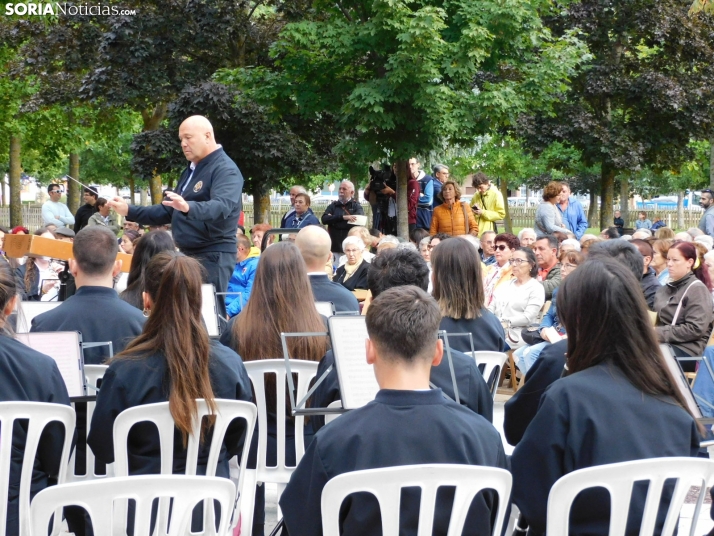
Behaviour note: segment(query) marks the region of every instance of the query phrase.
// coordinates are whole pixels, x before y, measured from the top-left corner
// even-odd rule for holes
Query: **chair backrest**
[[[342,414],[336,413],[332,413],[334,414],[329,414],[325,415],[324,420],[325,424],[328,424],[337,418]],[[327,407],[330,408],[342,408],[341,400],[336,400],[329,403]]]
[[[552,487],[548,498],[547,521],[547,534],[567,535],[572,503],[579,493],[587,489],[596,487],[605,488],[610,494],[610,525],[609,536],[618,536],[625,535],[632,491],[635,481],[650,481],[639,536],[650,536],[654,533],[664,482],[668,479],[677,479],[661,536],[671,536],[678,523],[680,510],[690,489],[690,484],[699,485],[703,490],[714,481],[714,461],[700,458],[668,457],[626,462],[592,467],[575,471],[560,478]],[[693,520],[697,519],[704,498],[702,493]]]
[[[475,360],[480,370],[494,397],[497,391],[498,383],[499,378],[504,365],[508,358],[506,353],[490,351],[477,351],[470,353]]]
[[[209,337],[218,337],[220,334],[218,315],[216,303],[216,292],[215,287],[209,283],[207,284],[202,284],[201,290],[202,292],[202,304],[201,308],[203,320],[206,326]]]
[[[1,402],[0,407],[0,504],[6,505],[8,501],[9,483],[12,452],[13,425],[16,420],[23,419],[28,420],[25,446],[23,456],[19,494],[19,534],[29,534],[30,492],[34,463],[42,432],[49,423],[58,422],[62,424],[65,430],[57,481],[62,484],[66,478],[69,454],[75,427],[75,413],[72,407],[58,404],[34,402]],[[4,513],[0,517],[0,535],[6,534],[6,517]],[[44,524],[44,530],[46,534],[48,524]]]
[[[366,470],[342,474],[328,481],[322,492],[321,503],[323,535],[328,536],[339,536],[339,514],[343,501],[348,495],[359,492],[372,493],[378,500],[382,517],[382,535],[399,535],[399,521],[401,490],[406,487],[420,487],[421,491],[418,536],[431,536],[433,529],[437,489],[442,486],[456,486],[456,491],[447,536],[461,535],[468,511],[474,497],[482,490],[494,490],[498,495],[498,510],[492,535],[500,536],[507,509],[512,483],[511,473],[503,469],[489,467],[447,464],[426,464]]]
[[[153,422],[157,427],[160,439],[161,457],[161,474],[168,475],[173,474],[173,448],[175,424],[167,402],[138,406],[125,410],[116,418],[113,429],[115,458],[114,471],[116,476],[128,476],[128,453],[127,448],[129,432],[134,425],[141,422]],[[247,457],[257,414],[256,406],[250,402],[216,399],[217,411],[212,429],[213,433],[209,453],[206,472],[206,476],[214,476],[224,436],[230,423],[235,419],[244,419],[246,423],[246,434],[241,463],[242,468]],[[192,433],[188,439],[186,462],[186,475],[196,475],[201,433],[201,425],[203,417],[212,415],[205,400],[197,399],[197,414],[192,423]]]
[[[216,501],[220,504],[221,518],[217,535],[225,535],[228,530],[228,523],[236,492],[233,484],[229,479],[214,477],[166,475],[144,475],[66,484],[47,488],[36,495],[31,505],[32,523],[32,535],[46,534],[50,517],[58,508],[75,505],[83,507],[90,516],[95,534],[106,535],[117,533],[113,528],[126,525],[126,509],[115,509],[115,501],[135,500],[134,536],[148,536],[152,534],[151,520],[153,500],[159,498],[173,499],[169,536],[189,535],[193,509],[198,503],[207,499]]]
[[[99,475],[95,473],[95,458],[91,449],[88,446],[85,450],[86,471],[84,475],[77,475],[75,472],[75,460],[77,453],[77,449],[73,449],[69,463],[69,472],[67,476],[67,482],[74,482],[106,477],[108,474]],[[108,365],[90,365],[84,364],[84,373],[89,396],[95,395],[98,384],[108,368]],[[86,414],[85,441],[89,433],[89,427],[96,404],[96,401],[86,401]]]
[[[328,318],[335,314],[333,302],[326,302],[316,301],[315,306],[319,314]]]
[[[286,393],[286,367],[284,359],[270,359],[246,362],[244,364],[253,385],[258,412],[258,452],[256,468],[257,472],[257,481],[264,482],[287,483],[295,467],[287,467],[285,461],[285,429],[286,413],[285,409]],[[277,463],[275,467],[268,467],[266,463],[267,437],[268,426],[267,421],[266,395],[264,385],[264,378],[266,374],[275,374],[276,385]],[[304,397],[308,390],[311,380],[316,376],[318,363],[310,361],[291,359],[290,364],[291,372],[297,376],[295,399],[296,403]],[[294,418],[295,426],[295,459],[298,464],[304,453],[304,417],[299,415]]]

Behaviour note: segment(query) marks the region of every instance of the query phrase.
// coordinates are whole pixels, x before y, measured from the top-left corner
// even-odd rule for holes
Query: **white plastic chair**
[[[490,351],[477,351],[468,353],[475,359],[477,365],[485,365],[482,374],[487,384],[493,371],[497,368],[498,370],[495,381],[489,386],[490,387],[494,399],[497,391],[500,374],[508,358],[506,353]]]
[[[108,473],[100,475],[95,473],[95,458],[90,447],[87,445],[85,451],[85,475],[77,475],[75,471],[75,460],[77,453],[76,449],[73,450],[69,462],[69,472],[67,476],[67,482],[76,482],[112,476],[109,473],[111,466],[107,466]],[[84,364],[84,373],[89,396],[96,394],[97,385],[102,378],[108,368],[108,365],[90,365]],[[89,435],[91,420],[97,402],[89,401],[86,404],[86,436]]]
[[[284,359],[271,359],[247,362],[244,364],[253,385],[258,412],[258,444],[256,470],[247,469],[243,500],[241,504],[241,534],[250,535],[252,530],[256,483],[278,483],[277,496],[278,501],[295,468],[285,464],[285,428],[286,414],[285,410],[286,390],[286,368]],[[266,399],[264,379],[266,374],[274,374],[276,382],[276,404],[277,450],[276,467],[267,467],[266,460],[268,433]],[[311,380],[316,376],[318,363],[295,359],[290,359],[291,372],[297,375],[295,401],[301,400],[308,391]],[[304,455],[304,416],[294,416],[295,458],[297,464]],[[280,518],[280,510],[278,506],[278,518]]]
[[[324,302],[316,301],[315,306],[319,314],[327,318],[328,318],[334,315],[334,306],[332,302]]]
[[[36,495],[31,506],[33,536],[45,534],[51,515],[61,507],[77,505],[84,508],[91,518],[94,533],[98,535],[109,535],[118,533],[112,527],[125,527],[127,522],[124,510],[115,508],[115,501],[125,502],[134,498],[136,506],[134,518],[134,536],[151,536],[152,504],[155,498],[172,499],[172,517],[169,536],[182,536],[189,534],[193,508],[200,502],[205,500],[218,501],[222,514],[218,534],[226,534],[228,530],[229,514],[235,499],[236,489],[229,479],[214,477],[167,475],[144,475],[65,484],[47,488]],[[120,533],[125,534],[123,528]]]
[[[29,534],[30,522],[30,488],[35,459],[42,432],[49,423],[58,422],[64,426],[65,431],[57,480],[59,484],[66,480],[69,454],[75,427],[75,413],[72,407],[59,404],[32,402],[1,402],[0,407],[0,505],[8,505],[9,484],[12,450],[13,425],[15,420],[24,419],[28,420],[25,446],[23,456],[19,494],[19,534]],[[4,506],[0,506],[0,535],[6,534],[6,511]],[[57,517],[53,534],[57,534],[59,517]],[[45,534],[49,525],[44,524]]]
[[[158,429],[161,451],[161,475],[169,475],[173,474],[173,448],[175,424],[170,412],[168,402],[133,407],[124,411],[116,419],[113,427],[115,460],[114,465],[114,473],[117,477],[128,476],[128,456],[127,445],[129,432],[134,425],[141,422],[153,422]],[[206,470],[206,476],[215,476],[220,451],[227,428],[234,419],[243,419],[246,423],[246,429],[243,450],[240,461],[241,468],[246,466],[257,414],[257,407],[250,402],[216,399],[217,411],[212,429],[213,433]],[[199,399],[197,403],[197,416],[193,419],[192,432],[188,439],[185,475],[196,475],[202,418],[211,414],[205,400]],[[160,535],[166,534],[166,523],[168,519],[168,501],[160,501],[160,518],[162,522]],[[204,530],[209,531],[215,525],[213,519],[213,509],[206,504],[204,508]],[[234,482],[241,503],[243,496],[243,489],[247,484],[245,477],[246,471],[241,471],[237,482]],[[231,525],[237,524],[236,518]]]
[[[325,415],[324,420],[325,424],[328,424],[338,418],[342,414],[337,413],[333,414],[329,414]],[[336,400],[329,403],[327,407],[330,408],[342,408],[341,400]]]
[[[625,534],[632,490],[634,483],[640,481],[650,481],[639,534],[643,536],[649,536],[654,533],[660,501],[665,480],[677,478],[661,536],[671,536],[678,523],[680,511],[691,485],[700,485],[702,490],[714,483],[714,461],[700,458],[667,457],[626,462],[592,467],[572,472],[560,478],[552,487],[548,498],[547,521],[547,534],[567,535],[571,508],[572,503],[579,493],[587,489],[597,487],[605,488],[610,494],[610,536],[620,536]],[[705,493],[701,493],[695,511],[693,519],[698,520]],[[693,536],[696,523],[694,521],[689,536]]]
[[[401,490],[406,487],[420,487],[421,491],[418,536],[431,536],[433,529],[437,489],[442,486],[456,486],[456,491],[447,536],[461,535],[469,508],[474,497],[482,490],[494,490],[498,495],[498,510],[493,535],[499,536],[505,519],[512,483],[511,475],[507,470],[491,467],[445,464],[426,464],[374,469],[345,473],[330,480],[323,489],[321,499],[322,527],[324,536],[339,536],[339,514],[342,503],[348,495],[359,492],[369,492],[377,498],[382,516],[382,532],[385,536],[399,534],[399,521]]]

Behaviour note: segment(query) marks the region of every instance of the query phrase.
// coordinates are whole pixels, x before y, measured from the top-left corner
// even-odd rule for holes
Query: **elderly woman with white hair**
[[[521,247],[532,247],[536,240],[536,231],[532,228],[523,228],[517,235]]]
[[[367,276],[369,265],[363,258],[363,253],[365,246],[361,238],[356,236],[348,236],[342,243],[342,249],[347,259],[346,263],[338,268],[335,274],[333,281],[340,284],[350,291],[357,289],[368,289],[367,282]]]
[[[570,238],[563,241],[560,245],[560,252],[567,251],[571,251],[580,252],[581,248],[580,243],[575,239],[570,239]]]

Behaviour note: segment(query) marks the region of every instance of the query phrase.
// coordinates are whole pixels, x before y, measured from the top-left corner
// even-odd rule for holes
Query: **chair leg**
[[[515,361],[513,357],[513,350],[509,350],[508,355],[508,363],[511,374],[510,381],[510,386],[515,392],[518,387],[517,372],[517,368],[515,364]]]

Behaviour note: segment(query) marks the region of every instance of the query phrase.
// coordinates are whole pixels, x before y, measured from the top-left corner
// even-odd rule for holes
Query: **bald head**
[[[302,255],[307,267],[308,272],[323,272],[326,263],[331,253],[331,240],[327,231],[318,226],[311,225],[302,229],[297,233],[296,244]]]
[[[195,164],[217,149],[218,147],[215,141],[213,127],[206,117],[196,115],[188,118],[180,125],[179,132],[179,137],[182,149],[187,159]]]

